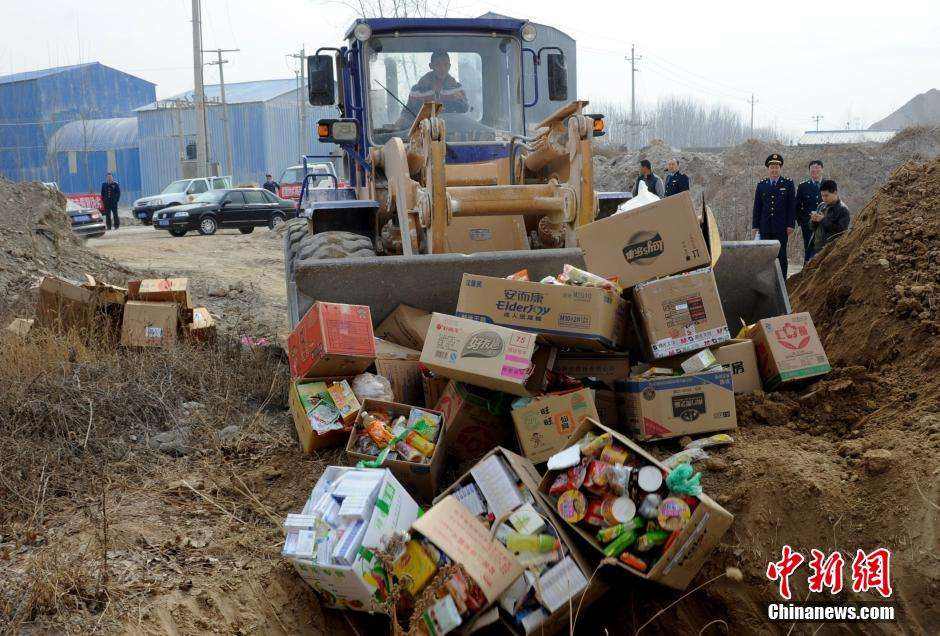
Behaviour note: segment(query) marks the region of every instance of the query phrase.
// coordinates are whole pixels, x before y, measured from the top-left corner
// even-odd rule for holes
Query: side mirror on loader
[[[331,55],[315,55],[307,57],[308,91],[309,103],[314,106],[328,106],[336,104],[333,58]]]
[[[548,87],[550,101],[564,101],[568,100],[567,71],[566,64],[564,55],[559,53],[550,53],[546,55]]]

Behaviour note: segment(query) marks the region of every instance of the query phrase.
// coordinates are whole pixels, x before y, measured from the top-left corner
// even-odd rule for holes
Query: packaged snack
[[[440,416],[417,408],[412,408],[409,414],[406,426],[429,442],[436,442],[440,431]]]
[[[564,492],[560,495],[557,504],[557,511],[562,518],[570,523],[576,523],[581,521],[585,516],[587,505],[587,501],[585,495],[577,490],[572,489]]]
[[[691,513],[689,505],[682,499],[675,497],[668,497],[662,501],[659,507],[658,520],[659,525],[664,529],[671,532],[682,528],[690,519]]]
[[[542,534],[521,534],[517,532],[509,532],[506,538],[506,547],[513,552],[537,552],[542,553],[555,551],[560,548],[560,543],[558,539],[552,535]]]

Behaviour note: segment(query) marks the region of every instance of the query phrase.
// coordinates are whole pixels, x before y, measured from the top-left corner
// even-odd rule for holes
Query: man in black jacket
[[[666,167],[668,174],[665,184],[665,197],[674,195],[690,189],[690,184],[689,177],[679,170],[679,164],[677,158],[672,158],[667,161]]]
[[[842,203],[838,193],[837,185],[834,180],[827,179],[822,181],[820,187],[822,202],[819,206],[818,210],[810,215],[810,219],[813,229],[813,242],[812,247],[813,255],[817,254],[828,244],[832,242],[848,230],[850,223],[850,213],[847,207]]]
[[[121,193],[119,185],[113,178],[112,173],[108,172],[106,175],[106,181],[102,183],[101,190],[101,195],[103,211],[105,217],[107,230],[112,230],[112,224],[114,230],[118,229],[120,224],[117,208]]]
[[[820,187],[823,164],[821,160],[813,160],[808,165],[809,179],[803,181],[798,185],[796,195],[797,202],[796,207],[796,220],[801,229],[804,247],[804,264],[812,257],[813,241],[813,230],[810,219],[810,215],[817,210],[821,202]]]
[[[640,174],[637,178],[632,192],[635,197],[638,194],[640,181],[644,181],[649,192],[661,198],[665,197],[665,192],[663,180],[659,176],[652,172],[652,166],[650,160],[644,159],[640,161]]]
[[[273,178],[272,174],[266,174],[266,180],[261,187],[267,190],[276,195],[278,194],[279,185]]]

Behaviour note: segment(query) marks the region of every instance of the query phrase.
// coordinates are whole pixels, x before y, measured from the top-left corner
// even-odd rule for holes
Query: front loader
[[[311,104],[338,107],[339,117],[318,122],[319,140],[337,144],[343,151],[348,187],[328,189],[306,187],[316,175],[308,175],[301,194],[302,220],[290,223],[285,238],[285,262],[292,327],[315,299],[371,305],[374,320],[381,321],[399,302],[446,313],[454,311],[461,276],[465,272],[503,277],[526,267],[534,278],[558,273],[565,263],[584,267],[573,229],[606,214],[629,195],[593,191],[592,139],[603,132],[603,116],[584,112],[588,102],[568,100],[567,60],[559,47],[534,45],[534,25],[514,19],[375,19],[357,20],[349,30],[343,48],[320,50],[308,59],[308,89]],[[776,264],[776,242],[724,243],[716,275],[730,325],[784,312],[789,308],[785,287]],[[446,53],[451,91],[464,95],[458,104],[419,100],[419,88],[431,81],[423,75],[442,72],[430,62]],[[558,104],[553,113],[539,122],[527,122],[527,111],[542,98]],[[540,72],[547,74],[548,95],[538,95]]]

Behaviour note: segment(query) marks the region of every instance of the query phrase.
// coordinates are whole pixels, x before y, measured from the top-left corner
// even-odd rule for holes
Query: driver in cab
[[[431,70],[420,78],[418,82],[411,88],[407,104],[407,109],[402,112],[396,126],[403,127],[409,125],[425,102],[438,102],[442,104],[444,112],[457,113],[467,113],[470,109],[469,103],[461,84],[449,74],[451,66],[449,54],[445,51],[434,51],[431,56],[429,66]]]

